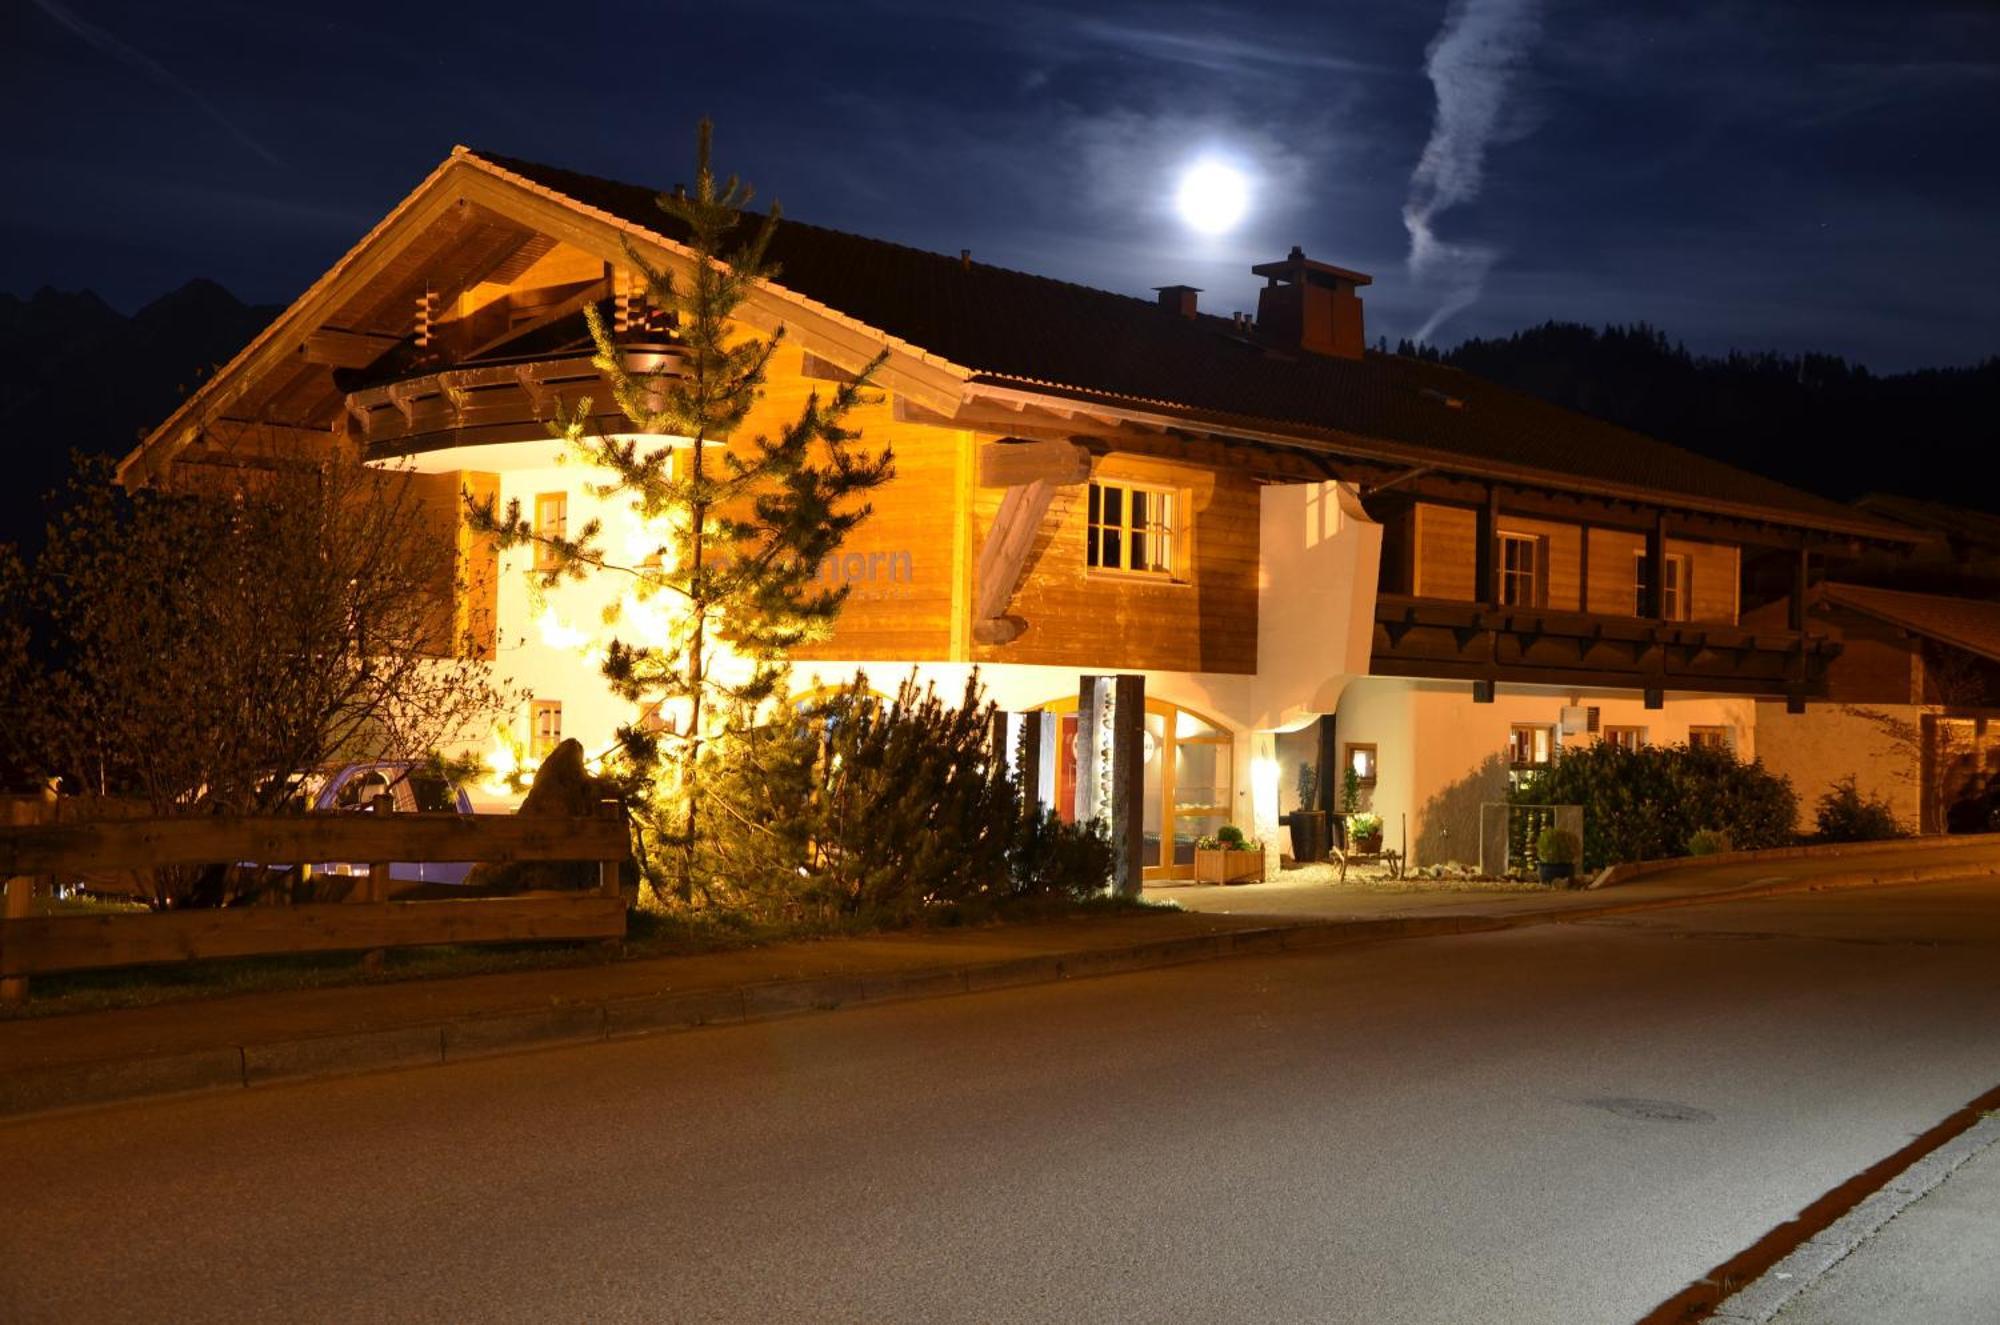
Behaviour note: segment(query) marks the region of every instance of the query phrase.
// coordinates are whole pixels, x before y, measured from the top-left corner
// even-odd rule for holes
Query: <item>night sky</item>
[[[716,118],[720,156],[799,218],[1136,294],[1171,281],[1206,287],[1204,309],[1255,308],[1250,265],[1301,244],[1310,256],[1371,272],[1369,336],[1498,334],[1547,319],[1653,322],[1696,349],[1831,350],[1884,370],[1969,362],[2000,351],[2000,148],[2000,7],[1987,3],[1466,3],[1182,4],[652,3],[104,3],[97,0],[7,0],[0,52],[7,186],[0,194],[0,291],[88,287],[127,311],[194,276],[213,277],[249,301],[288,302],[459,143],[663,186],[686,177],[695,118]],[[1242,224],[1220,237],[1196,233],[1172,206],[1180,173],[1202,159],[1240,170],[1251,188]]]

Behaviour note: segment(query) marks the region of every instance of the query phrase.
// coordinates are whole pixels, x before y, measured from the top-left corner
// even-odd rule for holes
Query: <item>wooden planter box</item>
[[[1265,873],[1265,848],[1247,850],[1196,849],[1194,860],[1194,878],[1196,882],[1230,884],[1262,881]]]

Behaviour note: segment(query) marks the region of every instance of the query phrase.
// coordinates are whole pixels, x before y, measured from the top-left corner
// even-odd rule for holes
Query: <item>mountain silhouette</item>
[[[25,299],[0,292],[0,445],[9,460],[10,482],[0,489],[0,541],[40,542],[45,496],[68,477],[71,451],[122,455],[150,428],[157,425],[208,375],[237,352],[280,311],[276,307],[246,305],[217,283],[199,278],[151,302],[128,317],[111,308],[91,291],[65,292],[43,288]]]

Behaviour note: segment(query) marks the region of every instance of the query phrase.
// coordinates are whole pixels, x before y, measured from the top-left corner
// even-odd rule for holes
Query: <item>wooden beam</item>
[[[299,353],[307,362],[343,368],[358,369],[367,367],[401,342],[400,338],[386,334],[355,331],[326,327],[307,334],[299,348]]]
[[[0,828],[0,875],[240,862],[271,864],[328,861],[571,861],[622,858],[631,850],[623,818],[403,813],[385,815],[350,813],[271,817],[205,816],[111,820]]]
[[[1479,603],[1495,606],[1501,602],[1500,583],[1501,565],[1498,530],[1499,500],[1498,487],[1487,485],[1483,500],[1475,511],[1475,585]]]
[[[1020,626],[1004,616],[1042,521],[1055,495],[1056,485],[1043,479],[1008,488],[983,545],[975,570],[973,638],[983,644],[1003,644],[1019,636]]]
[[[1092,457],[1084,448],[1066,440],[1004,438],[980,446],[978,456],[978,482],[980,486],[1011,488],[1038,482],[1059,486],[1075,485],[1088,481]]]

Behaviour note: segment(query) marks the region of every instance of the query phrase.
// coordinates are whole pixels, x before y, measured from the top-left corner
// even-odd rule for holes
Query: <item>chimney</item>
[[[1197,314],[1197,297],[1202,292],[1199,288],[1182,285],[1168,285],[1155,288],[1158,305],[1162,310],[1192,320]]]
[[[1266,277],[1267,284],[1259,293],[1257,329],[1268,344],[1324,355],[1356,359],[1362,358],[1365,342],[1362,304],[1357,288],[1373,283],[1368,275],[1307,259],[1296,245],[1284,260],[1252,266],[1253,274]]]

